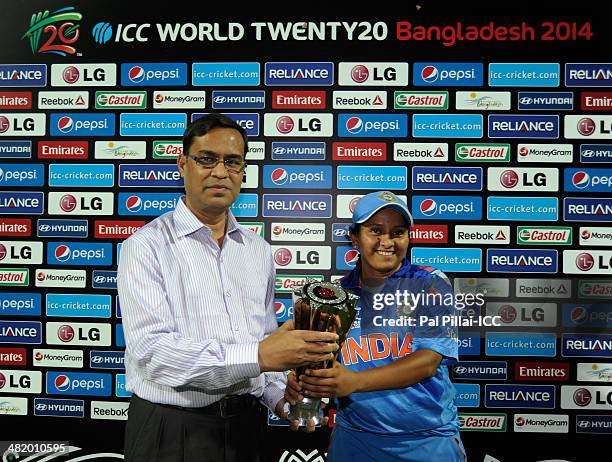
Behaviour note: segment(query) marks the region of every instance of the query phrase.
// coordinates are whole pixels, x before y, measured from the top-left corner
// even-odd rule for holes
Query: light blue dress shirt
[[[283,395],[286,381],[284,373],[261,373],[258,362],[258,342],[277,328],[274,306],[275,268],[270,246],[264,239],[237,223],[232,213],[228,212],[227,230],[221,249],[209,229],[180,200],[176,209],[161,216],[146,225],[122,244],[117,283],[122,312],[126,346],[125,357],[126,389],[151,402],[189,407],[202,407],[215,402],[227,395],[249,393],[262,398],[262,402],[272,410]]]

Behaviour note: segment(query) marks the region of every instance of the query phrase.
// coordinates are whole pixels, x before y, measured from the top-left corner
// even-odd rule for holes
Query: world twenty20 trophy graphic
[[[309,330],[325,332],[333,332],[337,334],[339,347],[335,354],[333,359],[308,366],[297,367],[296,374],[297,378],[308,369],[320,369],[333,367],[335,360],[356,316],[356,305],[359,297],[354,294],[343,289],[339,284],[312,280],[307,280],[304,285],[295,287],[293,292],[294,324],[296,330]],[[289,420],[299,420],[301,426],[305,426],[308,420],[314,421],[315,425],[320,424],[320,399],[316,399],[304,397],[302,401],[290,407]]]

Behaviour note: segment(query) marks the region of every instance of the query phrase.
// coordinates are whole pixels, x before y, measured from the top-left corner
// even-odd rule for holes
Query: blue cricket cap
[[[363,223],[372,217],[376,213],[385,207],[389,207],[401,213],[410,227],[414,225],[412,216],[405,202],[390,191],[379,191],[370,193],[362,197],[355,207],[352,217],[352,221],[353,225]]]

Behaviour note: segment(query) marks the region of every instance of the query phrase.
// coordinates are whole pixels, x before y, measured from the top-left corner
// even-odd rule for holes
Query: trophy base
[[[320,407],[321,403],[320,399],[305,398],[294,406],[290,406],[290,409],[288,417],[289,420],[298,420],[300,426],[307,426],[307,421],[313,421],[315,426],[321,423]]]

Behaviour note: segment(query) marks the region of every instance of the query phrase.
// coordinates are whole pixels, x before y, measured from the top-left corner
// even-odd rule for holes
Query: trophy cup
[[[334,332],[339,336],[338,343],[339,347],[343,344],[354,320],[357,312],[355,307],[359,297],[354,294],[343,289],[339,284],[312,280],[307,280],[304,285],[295,287],[293,292],[294,324],[296,330],[311,330],[325,332]],[[301,426],[305,426],[308,420],[312,420],[317,426],[320,422],[320,406],[321,400],[304,397],[302,401],[290,407],[288,420],[299,420]],[[320,369],[332,367],[341,348],[339,348],[334,355],[333,359],[308,366],[303,366],[296,369],[297,378],[308,369]]]

